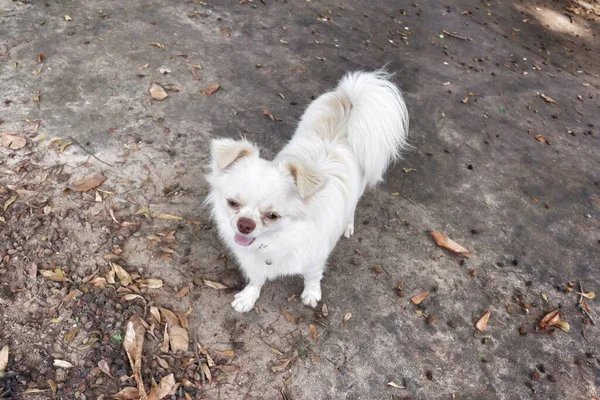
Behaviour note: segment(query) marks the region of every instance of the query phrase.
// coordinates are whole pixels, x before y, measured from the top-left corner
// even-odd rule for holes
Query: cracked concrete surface
[[[584,321],[575,293],[563,291],[568,282],[582,282],[586,291],[600,291],[600,171],[599,166],[600,48],[598,20],[563,10],[563,2],[377,1],[245,1],[38,2],[0,1],[1,131],[32,132],[26,120],[41,120],[38,135],[30,134],[27,150],[2,150],[3,185],[32,183],[27,176],[7,174],[16,163],[31,156],[42,168],[61,164],[74,179],[103,171],[119,222],[128,219],[140,206],[185,217],[183,221],[143,220],[138,234],[121,241],[121,257],[132,269],[164,279],[168,287],[151,300],[183,310],[193,306],[190,322],[205,348],[235,348],[239,371],[194,393],[197,398],[378,399],[391,398],[456,399],[597,399],[600,394],[599,327]],[[322,286],[328,317],[300,304],[301,279],[284,279],[266,284],[256,312],[240,315],[230,308],[234,290],[218,291],[196,284],[185,299],[173,298],[179,288],[198,277],[240,287],[235,265],[228,261],[201,204],[208,188],[204,180],[210,138],[244,136],[260,145],[264,157],[272,157],[292,135],[297,121],[310,100],[332,87],[347,70],[379,68],[387,63],[405,94],[411,117],[410,141],[413,147],[389,173],[385,184],[364,196],[357,210],[355,236],[341,240],[331,257]],[[89,211],[65,226],[66,257],[87,273],[102,263],[102,255],[87,249],[83,236],[99,247],[104,241],[93,232],[112,224],[110,215]],[[5,299],[0,340],[22,334],[17,350],[26,353],[49,345],[28,339],[27,320],[8,307],[20,294]],[[161,259],[149,250],[142,236],[160,230],[176,229],[179,246],[172,259]],[[442,231],[474,253],[467,261],[437,247],[427,232]],[[536,322],[558,306],[571,331],[540,332]],[[53,209],[76,209],[81,199],[62,196],[66,183],[57,183],[48,195]],[[151,83],[179,89],[160,102],[150,99]],[[74,143],[59,154],[48,146],[52,138],[72,138]],[[485,311],[492,313],[484,333],[475,333],[474,324]],[[407,299],[425,290],[432,292],[419,307]],[[221,88],[209,97],[201,91],[214,82]],[[281,372],[272,371],[285,357],[292,360]],[[298,317],[296,323],[285,320],[281,307]],[[56,398],[77,398],[73,392],[58,391]],[[16,229],[19,222],[6,216],[6,226]],[[312,340],[309,323],[317,327],[317,341]],[[83,363],[76,368],[84,376],[90,368]],[[175,196],[165,188],[178,184]],[[597,308],[595,300],[588,301],[593,314]],[[403,283],[403,297],[394,289]],[[266,108],[277,120],[266,118]],[[4,273],[0,283],[10,285]],[[393,381],[406,389],[388,386]],[[545,102],[542,93],[556,102]]]

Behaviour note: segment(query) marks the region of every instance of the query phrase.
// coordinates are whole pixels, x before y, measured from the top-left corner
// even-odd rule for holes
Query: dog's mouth
[[[239,245],[244,246],[248,246],[254,242],[255,238],[251,238],[243,235],[237,234],[235,234],[234,237],[234,241]]]

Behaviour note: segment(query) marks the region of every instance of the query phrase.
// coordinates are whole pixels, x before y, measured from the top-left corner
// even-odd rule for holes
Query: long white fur
[[[235,255],[249,282],[245,289],[237,294],[232,304],[235,310],[245,312],[252,309],[265,282],[281,276],[301,274],[304,278],[304,290],[301,296],[304,304],[315,307],[322,297],[320,283],[328,256],[341,236],[350,237],[354,230],[354,214],[357,203],[366,187],[372,187],[382,180],[388,166],[399,158],[401,150],[406,146],[408,130],[408,113],[400,91],[390,80],[390,76],[382,71],[348,73],[334,90],[319,97],[306,110],[292,139],[272,161],[260,159],[257,147],[246,140],[214,139],[212,146],[212,172],[206,177],[212,188],[206,202],[209,204],[221,238]],[[255,240],[248,247],[235,243],[234,236],[239,233],[236,222],[242,217],[252,219],[256,224],[255,230],[246,236]],[[282,217],[272,222],[265,216],[270,212],[275,212]],[[234,199],[241,205],[234,209],[228,204],[227,199]]]

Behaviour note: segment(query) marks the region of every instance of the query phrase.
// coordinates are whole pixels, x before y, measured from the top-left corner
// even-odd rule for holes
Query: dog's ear
[[[289,162],[285,164],[286,169],[290,172],[296,184],[299,193],[302,198],[305,199],[319,190],[325,184],[325,176],[315,168],[300,162],[295,161],[293,162]]]
[[[232,139],[224,138],[226,139],[214,139],[211,144],[211,148],[212,168],[213,172],[222,172],[238,160],[244,157],[259,158],[259,150],[255,145],[245,139],[237,141]]]

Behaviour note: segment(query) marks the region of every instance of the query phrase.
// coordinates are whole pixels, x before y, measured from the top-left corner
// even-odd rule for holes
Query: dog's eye
[[[280,216],[276,213],[274,212],[270,212],[266,214],[266,217],[271,220],[276,220],[280,218]]]
[[[238,208],[240,205],[236,200],[232,199],[227,199],[227,202],[230,207],[234,208]]]

